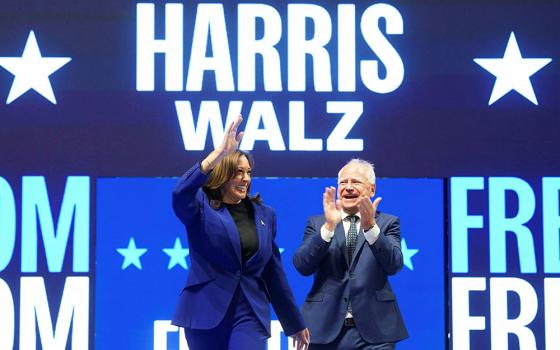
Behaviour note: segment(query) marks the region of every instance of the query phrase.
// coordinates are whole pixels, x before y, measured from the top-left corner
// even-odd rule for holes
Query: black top
[[[246,199],[237,204],[225,204],[236,225],[240,235],[241,250],[242,262],[245,263],[257,251],[259,243],[254,216],[254,209],[252,203],[247,199]]]

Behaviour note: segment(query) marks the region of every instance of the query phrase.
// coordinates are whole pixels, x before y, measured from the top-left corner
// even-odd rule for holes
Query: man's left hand
[[[310,335],[309,331],[306,327],[305,329],[291,336],[293,339],[293,348],[297,349],[298,350],[307,350],[309,346],[310,342]]]
[[[369,197],[363,196],[358,204],[358,208],[360,213],[361,219],[361,226],[364,231],[371,229],[376,223],[375,219],[375,215],[377,211],[377,208],[382,199],[381,197],[376,198],[372,203]]]

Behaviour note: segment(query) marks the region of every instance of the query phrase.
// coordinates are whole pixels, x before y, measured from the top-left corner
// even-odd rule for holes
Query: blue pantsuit
[[[191,264],[185,285],[180,294],[179,300],[172,323],[186,329],[187,341],[191,350],[202,349],[227,349],[227,347],[198,346],[204,337],[214,331],[218,334],[231,330],[231,341],[241,343],[248,341],[236,332],[236,326],[254,329],[258,339],[270,336],[270,305],[271,303],[286,334],[291,335],[303,330],[305,326],[289,286],[281,263],[279,250],[275,242],[276,230],[276,216],[271,207],[252,202],[258,240],[258,250],[244,263],[242,262],[240,238],[239,232],[229,212],[223,205],[215,209],[202,187],[209,176],[201,172],[200,164],[196,164],[181,177],[173,193],[173,209],[186,228],[189,244]],[[194,340],[189,342],[189,334]]]

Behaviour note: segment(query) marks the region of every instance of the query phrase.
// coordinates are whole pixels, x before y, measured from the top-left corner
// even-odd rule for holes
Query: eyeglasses
[[[353,188],[360,189],[361,189],[366,185],[362,182],[358,181],[354,180],[355,181],[349,180],[343,180],[338,183],[338,186],[342,188],[346,188],[352,186]]]

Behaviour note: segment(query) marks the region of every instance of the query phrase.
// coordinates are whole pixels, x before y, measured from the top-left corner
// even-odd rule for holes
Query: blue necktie
[[[355,250],[356,245],[356,241],[358,234],[356,223],[358,219],[358,217],[354,215],[347,216],[347,218],[350,223],[350,226],[347,234],[346,241],[346,247],[349,265],[350,267],[352,260],[353,254]],[[347,306],[347,311],[352,313],[352,309],[351,305],[350,298],[349,298]]]
[[[356,245],[356,241],[358,234],[356,223],[358,219],[358,217],[354,215],[351,215],[347,217],[347,218],[350,223],[350,226],[347,235],[346,241],[346,245],[348,260],[349,264],[351,264],[353,255]]]

